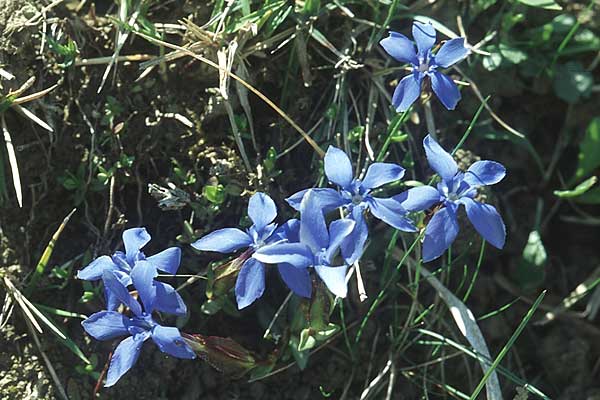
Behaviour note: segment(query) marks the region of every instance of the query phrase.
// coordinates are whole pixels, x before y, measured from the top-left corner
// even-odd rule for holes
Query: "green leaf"
[[[217,205],[221,204],[225,201],[226,193],[223,185],[220,184],[215,186],[209,185],[204,187],[203,192],[203,196],[210,202]]]
[[[310,353],[309,351],[299,351],[298,349],[299,345],[297,337],[294,336],[290,338],[289,343],[290,349],[291,347],[292,354],[297,363],[300,370],[304,370],[308,364]]]
[[[562,10],[562,7],[553,0],[516,0],[520,3],[524,4],[528,6],[546,9],[551,10]]]
[[[324,341],[328,339],[335,334],[341,329],[338,325],[331,323],[329,323],[327,327],[324,329],[320,330],[315,333],[315,338],[319,341]]]
[[[600,166],[600,117],[596,117],[591,122],[587,129],[584,137],[581,143],[578,158],[578,166],[574,175],[570,182],[571,185],[580,180],[586,177],[594,170]]]
[[[521,260],[516,273],[519,283],[524,290],[533,290],[543,283],[545,275],[545,266],[547,262],[547,254],[538,230],[534,230],[530,232],[528,240],[523,251]]]
[[[579,62],[569,62],[563,65],[557,65],[555,73],[554,90],[558,97],[569,103],[575,103],[583,96],[587,96],[591,91],[593,84],[593,77],[590,72],[585,69]]]
[[[493,71],[500,67],[502,63],[503,59],[502,55],[498,52],[494,52],[490,51],[490,55],[488,56],[484,56],[482,60],[482,64],[485,69],[489,71]]]
[[[512,46],[508,45],[504,43],[500,43],[499,48],[500,53],[503,58],[510,62],[514,64],[518,64],[526,60],[529,56],[524,51]]]
[[[554,191],[554,195],[561,198],[571,198],[580,196],[585,193],[597,182],[597,176],[593,176],[578,185],[572,190],[560,190],[562,191],[556,190]]]
[[[304,6],[303,13],[309,15],[317,15],[321,7],[321,3],[320,0],[306,0],[304,4]]]
[[[298,344],[298,349],[297,347],[298,352],[301,352],[312,349],[317,343],[317,342],[316,338],[312,335],[312,329],[308,328],[306,328],[301,331],[300,338],[300,340]]]

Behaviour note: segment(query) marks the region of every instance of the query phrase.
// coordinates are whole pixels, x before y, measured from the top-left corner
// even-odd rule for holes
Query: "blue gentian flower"
[[[437,70],[441,68],[447,68],[463,59],[469,54],[469,50],[465,45],[465,38],[457,38],[447,41],[436,54],[431,53],[436,41],[436,32],[432,24],[413,21],[412,33],[417,47],[416,53],[414,44],[405,36],[399,33],[391,31],[388,37],[379,42],[387,53],[399,62],[412,64],[412,73],[402,79],[396,88],[393,96],[392,103],[399,113],[405,111],[416,101],[420,94],[423,80],[426,76],[430,78],[433,91],[448,110],[453,110],[461,98],[460,91],[452,79]]]
[[[342,243],[354,229],[355,222],[348,218],[336,220],[331,223],[328,230],[324,217],[323,209],[316,191],[310,190],[302,198],[300,208],[301,214],[299,236],[299,243],[281,242],[259,248],[254,255],[257,260],[270,264],[286,265],[301,271],[309,267],[314,267],[315,271],[331,292],[340,297],[347,297],[347,287],[345,279],[348,265],[334,266],[334,259]],[[311,282],[309,275],[302,275],[296,284],[310,294]]]
[[[104,271],[112,271],[119,281],[126,287],[132,284],[130,275],[136,264],[140,261],[147,261],[146,265],[156,274],[156,270],[175,275],[179,267],[181,256],[181,250],[174,246],[154,255],[147,257],[141,250],[152,238],[145,228],[132,228],[124,231],[122,237],[126,252],[118,251],[111,256],[100,256],[76,274],[79,279],[93,281],[102,279]],[[156,305],[156,309],[165,312],[181,315],[186,314],[186,305],[172,286],[155,280],[154,285],[164,294]],[[110,291],[106,291],[107,309],[114,310],[118,307],[119,301]]]
[[[472,164],[465,173],[460,171],[452,156],[448,153],[432,138],[428,135],[424,140],[424,145],[428,161],[433,170],[442,178],[436,189],[429,186],[424,186],[423,199],[432,204],[441,202],[444,207],[436,211],[426,228],[423,246],[423,261],[427,262],[435,259],[442,255],[451,245],[459,231],[457,212],[461,204],[465,206],[467,217],[481,236],[496,248],[503,248],[506,236],[506,229],[501,217],[492,205],[481,203],[474,199],[478,188],[495,184],[501,181],[506,174],[506,168],[498,162],[490,161],[478,161]]]
[[[256,193],[250,198],[248,206],[248,215],[254,224],[245,231],[235,228],[224,228],[213,232],[201,238],[191,245],[196,249],[202,251],[212,251],[222,253],[231,253],[243,248],[248,248],[252,253],[269,243],[291,241],[297,240],[299,225],[299,220],[290,220],[278,228],[277,224],[273,222],[277,215],[276,205],[270,197],[263,193]],[[264,293],[265,285],[265,265],[252,255],[243,264],[236,281],[235,290],[238,309],[242,309],[250,305]],[[295,284],[299,275],[308,276],[308,271],[297,271],[281,264],[278,269],[284,282],[297,294],[304,297],[310,297],[310,292]]]
[[[340,190],[326,188],[308,189],[299,192],[286,199],[291,206],[298,210],[305,194],[310,190],[318,201],[325,213],[339,207],[343,207],[355,222],[355,229],[342,245],[342,253],[347,263],[351,264],[361,257],[368,234],[368,227],[363,215],[367,209],[375,216],[396,229],[407,232],[416,232],[415,224],[405,215],[409,212],[421,211],[427,208],[428,204],[421,204],[419,193],[422,189],[416,188],[389,198],[380,198],[372,196],[371,191],[386,184],[399,180],[404,176],[405,170],[398,164],[378,162],[371,164],[362,180],[354,177],[351,161],[344,151],[330,145],[327,151],[324,161],[325,174],[330,181],[339,186]]]
[[[141,260],[136,263],[131,272],[130,276],[142,302],[143,307],[134,299],[113,270],[105,269],[102,274],[103,281],[110,293],[131,310],[133,316],[129,317],[112,310],[106,310],[95,313],[81,323],[83,327],[89,335],[98,340],[109,340],[122,336],[129,336],[120,342],[113,353],[107,374],[106,387],[114,385],[135,363],[140,353],[143,342],[151,338],[161,351],[178,358],[192,359],[197,356],[185,342],[177,328],[162,326],[155,321],[152,316],[153,311],[157,310],[156,305],[160,303],[162,294],[154,283],[155,270],[148,260]]]

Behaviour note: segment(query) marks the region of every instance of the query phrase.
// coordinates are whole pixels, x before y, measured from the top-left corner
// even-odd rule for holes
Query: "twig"
[[[293,294],[291,290],[276,312],[273,317],[264,333],[263,338],[266,339],[269,335],[272,328],[275,322],[278,318],[284,308],[290,300]]]
[[[112,55],[107,57],[102,57],[87,59],[82,59],[75,61],[74,65],[79,66],[100,65],[109,64],[113,59]],[[127,55],[119,56],[115,58],[115,62],[136,62],[152,60],[156,57],[148,54],[136,54],[134,55]]]
[[[462,75],[465,80],[469,83],[471,88],[479,99],[484,105],[494,120],[495,120],[504,128],[510,133],[522,139],[525,138],[525,135],[513,128],[501,119],[491,108],[485,100],[478,87],[473,80],[472,80],[467,76],[464,73],[459,67],[455,66],[453,68]]]

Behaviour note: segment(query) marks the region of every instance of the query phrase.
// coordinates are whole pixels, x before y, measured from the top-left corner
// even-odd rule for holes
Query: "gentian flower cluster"
[[[391,31],[388,37],[379,42],[385,51],[397,61],[410,64],[412,68],[412,72],[401,80],[394,92],[392,102],[393,106],[400,112],[406,111],[418,98],[421,92],[422,84],[427,76],[430,80],[432,89],[444,106],[449,110],[453,110],[461,98],[460,91],[452,79],[437,70],[450,67],[468,56],[469,50],[465,45],[464,37],[452,39],[443,44],[437,53],[433,54],[434,46],[436,42],[436,31],[432,24],[415,21],[412,28],[412,33],[417,49],[415,53],[415,45],[405,36],[397,32]]]
[[[375,197],[372,191],[402,178],[405,170],[398,164],[375,162],[368,167],[363,180],[354,176],[352,164],[347,154],[331,145],[325,155],[324,166],[326,177],[339,188],[317,188],[301,190],[285,200],[300,213],[300,220],[292,219],[278,227],[274,222],[277,212],[273,200],[265,194],[257,193],[251,197],[247,211],[254,224],[245,232],[236,228],[224,228],[208,234],[191,245],[198,250],[226,253],[244,248],[248,249],[239,257],[245,260],[237,278],[235,290],[239,310],[248,306],[264,294],[266,266],[272,264],[278,267],[281,277],[290,289],[302,297],[310,297],[312,291],[311,268],[333,294],[342,298],[347,295],[346,275],[349,266],[361,258],[369,233],[365,213],[369,212],[375,217],[401,231],[414,233],[418,230],[410,215],[432,208],[434,213],[426,228],[423,246],[423,261],[430,261],[439,257],[449,248],[458,233],[457,210],[461,204],[465,206],[469,218],[479,233],[495,247],[502,248],[505,240],[504,224],[494,207],[475,200],[478,188],[499,182],[505,176],[505,169],[501,164],[491,161],[477,161],[465,172],[461,172],[450,154],[445,151],[428,135],[424,141],[426,155],[431,167],[442,179],[436,188],[426,185],[415,187],[390,197]],[[325,216],[339,208],[342,217],[327,225]]]
[[[249,200],[247,213],[253,224],[248,229],[222,228],[204,236],[190,245],[196,250],[227,254],[242,250],[233,269],[237,274],[235,288],[238,309],[247,308],[264,294],[266,273],[270,265],[276,265],[282,280],[298,296],[311,298],[315,279],[320,279],[333,294],[342,298],[347,297],[348,268],[361,258],[369,237],[368,214],[402,232],[417,232],[425,224],[421,259],[425,262],[437,259],[452,245],[459,231],[458,212],[461,205],[465,207],[467,217],[478,233],[495,248],[503,248],[507,232],[501,217],[494,206],[477,201],[478,189],[500,182],[507,173],[503,165],[493,161],[476,161],[465,171],[460,171],[451,154],[446,151],[429,135],[423,141],[427,162],[440,178],[436,186],[422,185],[391,196],[380,195],[380,188],[403,178],[405,171],[399,164],[374,162],[361,174],[355,175],[350,157],[340,149],[330,145],[324,159],[325,176],[336,188],[313,188],[299,191],[286,199],[289,205],[301,214],[299,219],[290,219],[278,226],[276,204],[266,193],[256,193]],[[181,297],[172,286],[156,280],[159,271],[175,275],[180,265],[181,250],[173,246],[148,258],[141,249],[152,239],[144,228],[133,228],[123,232],[124,252],[118,251],[111,256],[101,256],[77,273],[80,279],[103,282],[107,301],[106,309],[92,315],[82,323],[85,330],[96,339],[103,340],[125,337],[115,349],[108,371],[106,386],[114,385],[136,362],[143,342],[151,338],[161,351],[178,358],[191,359],[197,356],[187,341],[195,335],[182,334],[176,327],[164,327],[155,320],[155,312],[185,316],[187,309]],[[403,35],[393,31],[380,45],[396,60],[412,64],[412,73],[401,80],[393,96],[393,105],[400,111],[406,111],[419,96],[424,79],[429,78],[433,90],[446,108],[453,110],[460,98],[460,93],[453,81],[437,70],[452,65],[469,55],[463,38],[451,39],[435,53],[436,32],[431,24],[413,22],[413,35],[416,45]],[[129,291],[137,290],[138,302]],[[423,219],[417,214],[427,210]]]
[[[155,256],[146,258],[140,250],[151,238],[144,228],[134,228],[124,232],[125,253],[118,252],[111,258],[103,255],[77,274],[82,279],[96,280],[101,279],[104,284],[107,301],[107,309],[91,315],[82,324],[87,333],[96,339],[103,341],[125,336],[113,353],[107,374],[106,387],[114,385],[137,361],[143,342],[151,338],[161,351],[178,358],[189,359],[195,358],[196,354],[185,342],[177,328],[161,326],[153,317],[155,310],[173,314],[185,314],[187,310],[181,298],[172,286],[155,280],[159,270],[175,274],[179,266],[180,249],[170,248]],[[136,290],[142,305],[130,294],[128,286],[132,286]],[[127,314],[116,311],[121,303],[128,310]]]

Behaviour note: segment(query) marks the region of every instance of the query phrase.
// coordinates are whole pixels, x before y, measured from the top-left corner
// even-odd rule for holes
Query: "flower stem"
[[[426,123],[428,133],[433,139],[437,141],[437,136],[435,123],[433,114],[430,101],[428,99],[424,104],[425,121]]]

